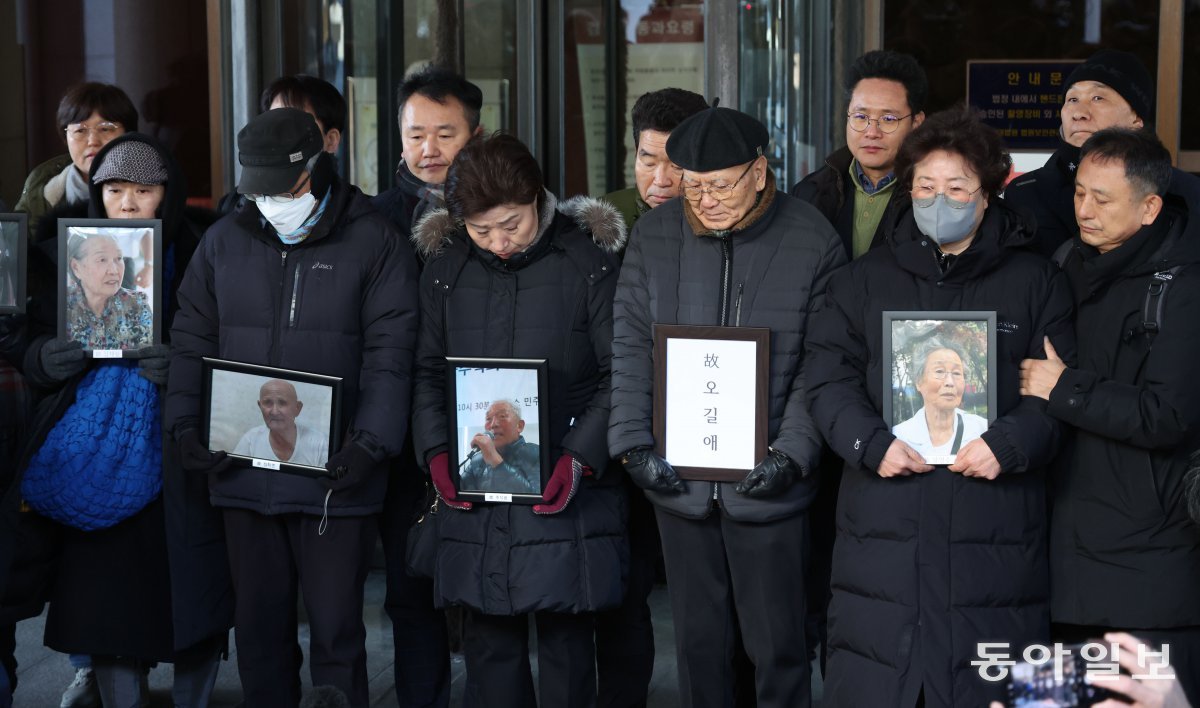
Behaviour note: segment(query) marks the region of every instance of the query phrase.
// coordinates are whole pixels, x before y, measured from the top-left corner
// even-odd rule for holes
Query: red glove
[[[533,506],[533,513],[545,515],[560,513],[573,498],[578,488],[581,477],[585,474],[585,469],[589,475],[591,470],[583,466],[581,462],[570,454],[564,454],[559,459],[556,464],[542,496],[547,503]]]
[[[438,495],[447,506],[461,510],[470,510],[473,506],[471,502],[463,501],[456,501],[456,491],[449,472],[449,459],[447,451],[434,456],[429,462],[429,468],[432,481]]]

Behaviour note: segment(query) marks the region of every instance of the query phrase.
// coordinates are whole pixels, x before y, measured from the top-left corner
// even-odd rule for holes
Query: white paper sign
[[[123,350],[119,349],[95,349],[91,351],[92,357],[98,359],[118,359],[123,358]]]
[[[751,470],[755,464],[756,374],[757,370],[756,343],[752,341],[668,338],[666,349],[666,458],[673,466]]]
[[[280,463],[277,461],[268,460],[259,458],[252,458],[252,465],[254,468],[258,468],[274,470],[280,470]]]

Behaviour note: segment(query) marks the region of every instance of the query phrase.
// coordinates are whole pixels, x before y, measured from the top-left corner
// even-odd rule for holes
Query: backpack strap
[[[1051,260],[1061,269],[1068,257],[1072,248],[1073,240],[1067,240],[1060,245],[1051,256]]]
[[[1142,312],[1142,326],[1143,332],[1152,337],[1156,335],[1160,329],[1164,312],[1166,295],[1170,284],[1183,267],[1182,265],[1177,265],[1166,270],[1157,272],[1152,276],[1145,297]]]
[[[957,414],[957,429],[950,453],[956,455],[959,451],[964,434],[964,423],[962,414]]]

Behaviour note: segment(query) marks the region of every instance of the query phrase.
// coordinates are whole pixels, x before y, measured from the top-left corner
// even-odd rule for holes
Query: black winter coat
[[[1175,190],[1157,220],[1121,246],[1103,255],[1076,239],[1063,264],[1079,308],[1076,326],[1080,354],[1078,368],[1066,369],[1049,397],[1049,412],[1075,431],[1055,466],[1051,523],[1052,619],[1057,622],[1136,629],[1200,626],[1200,530],[1188,517],[1181,487],[1190,452],[1200,447],[1200,380],[1194,367],[1200,347],[1200,267],[1200,222],[1194,218],[1194,205],[1200,204],[1200,192]],[[1144,333],[1142,309],[1155,273],[1184,266],[1168,284],[1157,336]]]
[[[639,218],[625,256],[614,306],[613,375],[613,408],[608,440],[614,458],[633,448],[653,446],[653,368],[651,324],[655,323],[763,327],[771,329],[768,395],[768,443],[809,471],[816,469],[822,441],[804,403],[805,377],[802,354],[812,295],[821,290],[830,273],[847,260],[836,233],[811,205],[774,191],[773,178],[768,177],[768,186],[755,211],[758,218],[743,229],[721,236],[707,230],[701,236],[686,217],[683,199],[668,201]],[[677,494],[645,493],[653,504],[687,518],[705,518],[712,510],[714,496],[725,514],[736,520],[762,522],[789,517],[805,510],[817,487],[816,475],[810,473],[778,497],[757,500],[733,492],[734,483],[684,482],[688,490]]]
[[[1019,364],[1026,357],[1043,357],[1043,336],[1050,336],[1058,351],[1070,361],[1074,354],[1070,299],[1065,280],[1049,261],[1023,251],[1032,234],[1017,214],[998,200],[992,200],[975,240],[943,274],[932,241],[919,234],[907,202],[887,224],[888,247],[874,249],[834,275],[812,322],[807,348],[808,398],[813,417],[833,450],[845,460],[837,514],[829,621],[827,698],[837,706],[913,706],[922,687],[928,706],[981,706],[995,691],[970,664],[979,641],[1006,641],[1017,648],[1047,638],[1049,630],[1044,477],[1040,474],[1058,448],[1059,424],[1046,413],[1044,400],[1019,396]],[[1002,474],[993,481],[963,477],[940,466],[925,474],[883,479],[876,471],[894,437],[882,417],[882,312],[886,310],[996,310],[998,416],[983,438],[1000,463]]]
[[[848,260],[853,257],[854,200],[859,192],[853,185],[848,183],[853,156],[848,147],[843,147],[827,157],[823,166],[808,175],[792,187],[790,195],[814,205],[834,227],[840,237]],[[874,248],[884,242],[883,233],[888,216],[884,215],[869,247]],[[901,190],[893,188],[889,201],[889,209],[894,208],[897,202],[906,196]]]
[[[405,164],[401,163],[395,172],[395,186],[371,198],[371,205],[388,219],[396,228],[402,237],[410,239],[415,224],[425,213],[433,209],[444,207],[440,192],[430,192],[425,184],[411,173]],[[423,255],[418,252],[418,258],[423,260]]]
[[[618,263],[615,253],[624,243],[625,232],[619,213],[611,206],[585,197],[563,202],[559,212],[548,192],[539,218],[546,230],[528,250],[505,261],[475,246],[464,230],[442,210],[431,212],[415,228],[414,241],[427,258],[421,285],[422,318],[415,381],[413,433],[416,450],[423,463],[445,449],[448,439],[444,384],[446,356],[546,358],[549,365],[549,431],[543,430],[539,444],[550,447],[551,464],[568,452],[600,475],[608,464],[605,433],[609,416],[612,306]],[[538,611],[580,613],[615,607],[621,602],[628,561],[626,530],[627,500],[617,478],[585,477],[576,495],[560,514],[537,516],[529,506],[479,503],[469,512],[447,508],[439,514],[440,542],[433,576],[436,605],[464,605],[484,614],[515,615]]]
[[[201,359],[204,355],[343,378],[344,441],[358,443],[379,463],[364,482],[330,496],[329,515],[364,515],[380,511],[387,482],[385,458],[399,454],[406,430],[410,398],[410,373],[417,326],[416,265],[411,251],[357,189],[335,177],[324,214],[304,242],[286,247],[252,201],[243,203],[208,230],[179,290],[180,309],[172,329],[173,351],[167,402],[167,422],[177,440],[184,429],[199,425],[203,389]],[[236,466],[208,481],[213,504],[272,514],[296,512],[322,515],[327,491],[316,480],[293,474],[271,474]]]

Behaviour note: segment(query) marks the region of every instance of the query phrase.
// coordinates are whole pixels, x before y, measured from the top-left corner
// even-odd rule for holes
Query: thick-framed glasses
[[[299,196],[295,193],[282,193],[273,195],[255,194],[245,194],[246,198],[257,203],[271,202],[276,203],[289,203]],[[306,172],[305,177],[295,189],[298,193],[310,180],[311,176],[311,172]]]
[[[685,198],[689,201],[695,203],[701,201],[704,195],[707,194],[717,201],[725,201],[731,197],[735,188],[749,172],[755,162],[751,161],[735,182],[729,185],[709,185],[707,188],[684,182],[682,191]]]
[[[871,123],[875,123],[881,132],[890,134],[896,131],[903,120],[912,117],[911,113],[904,116],[898,116],[891,114],[885,114],[876,118],[872,118],[867,114],[860,112],[853,112],[846,115],[849,127],[857,132],[865,132]]]
[[[965,373],[962,371],[936,368],[929,372],[930,379],[931,378],[938,381],[944,381],[948,377],[955,382],[962,382],[965,378]]]
[[[90,135],[96,135],[102,142],[106,142],[118,136],[123,129],[119,123],[107,121],[102,121],[93,126],[81,124],[68,125],[64,132],[70,141],[80,143],[86,142]]]
[[[955,209],[963,209],[973,206],[973,196],[982,189],[982,185],[973,190],[968,190],[964,187],[958,186],[952,186],[939,193],[935,188],[914,186],[910,193],[914,205],[920,207],[927,207],[932,205],[938,194],[943,194],[946,198],[947,205]]]

